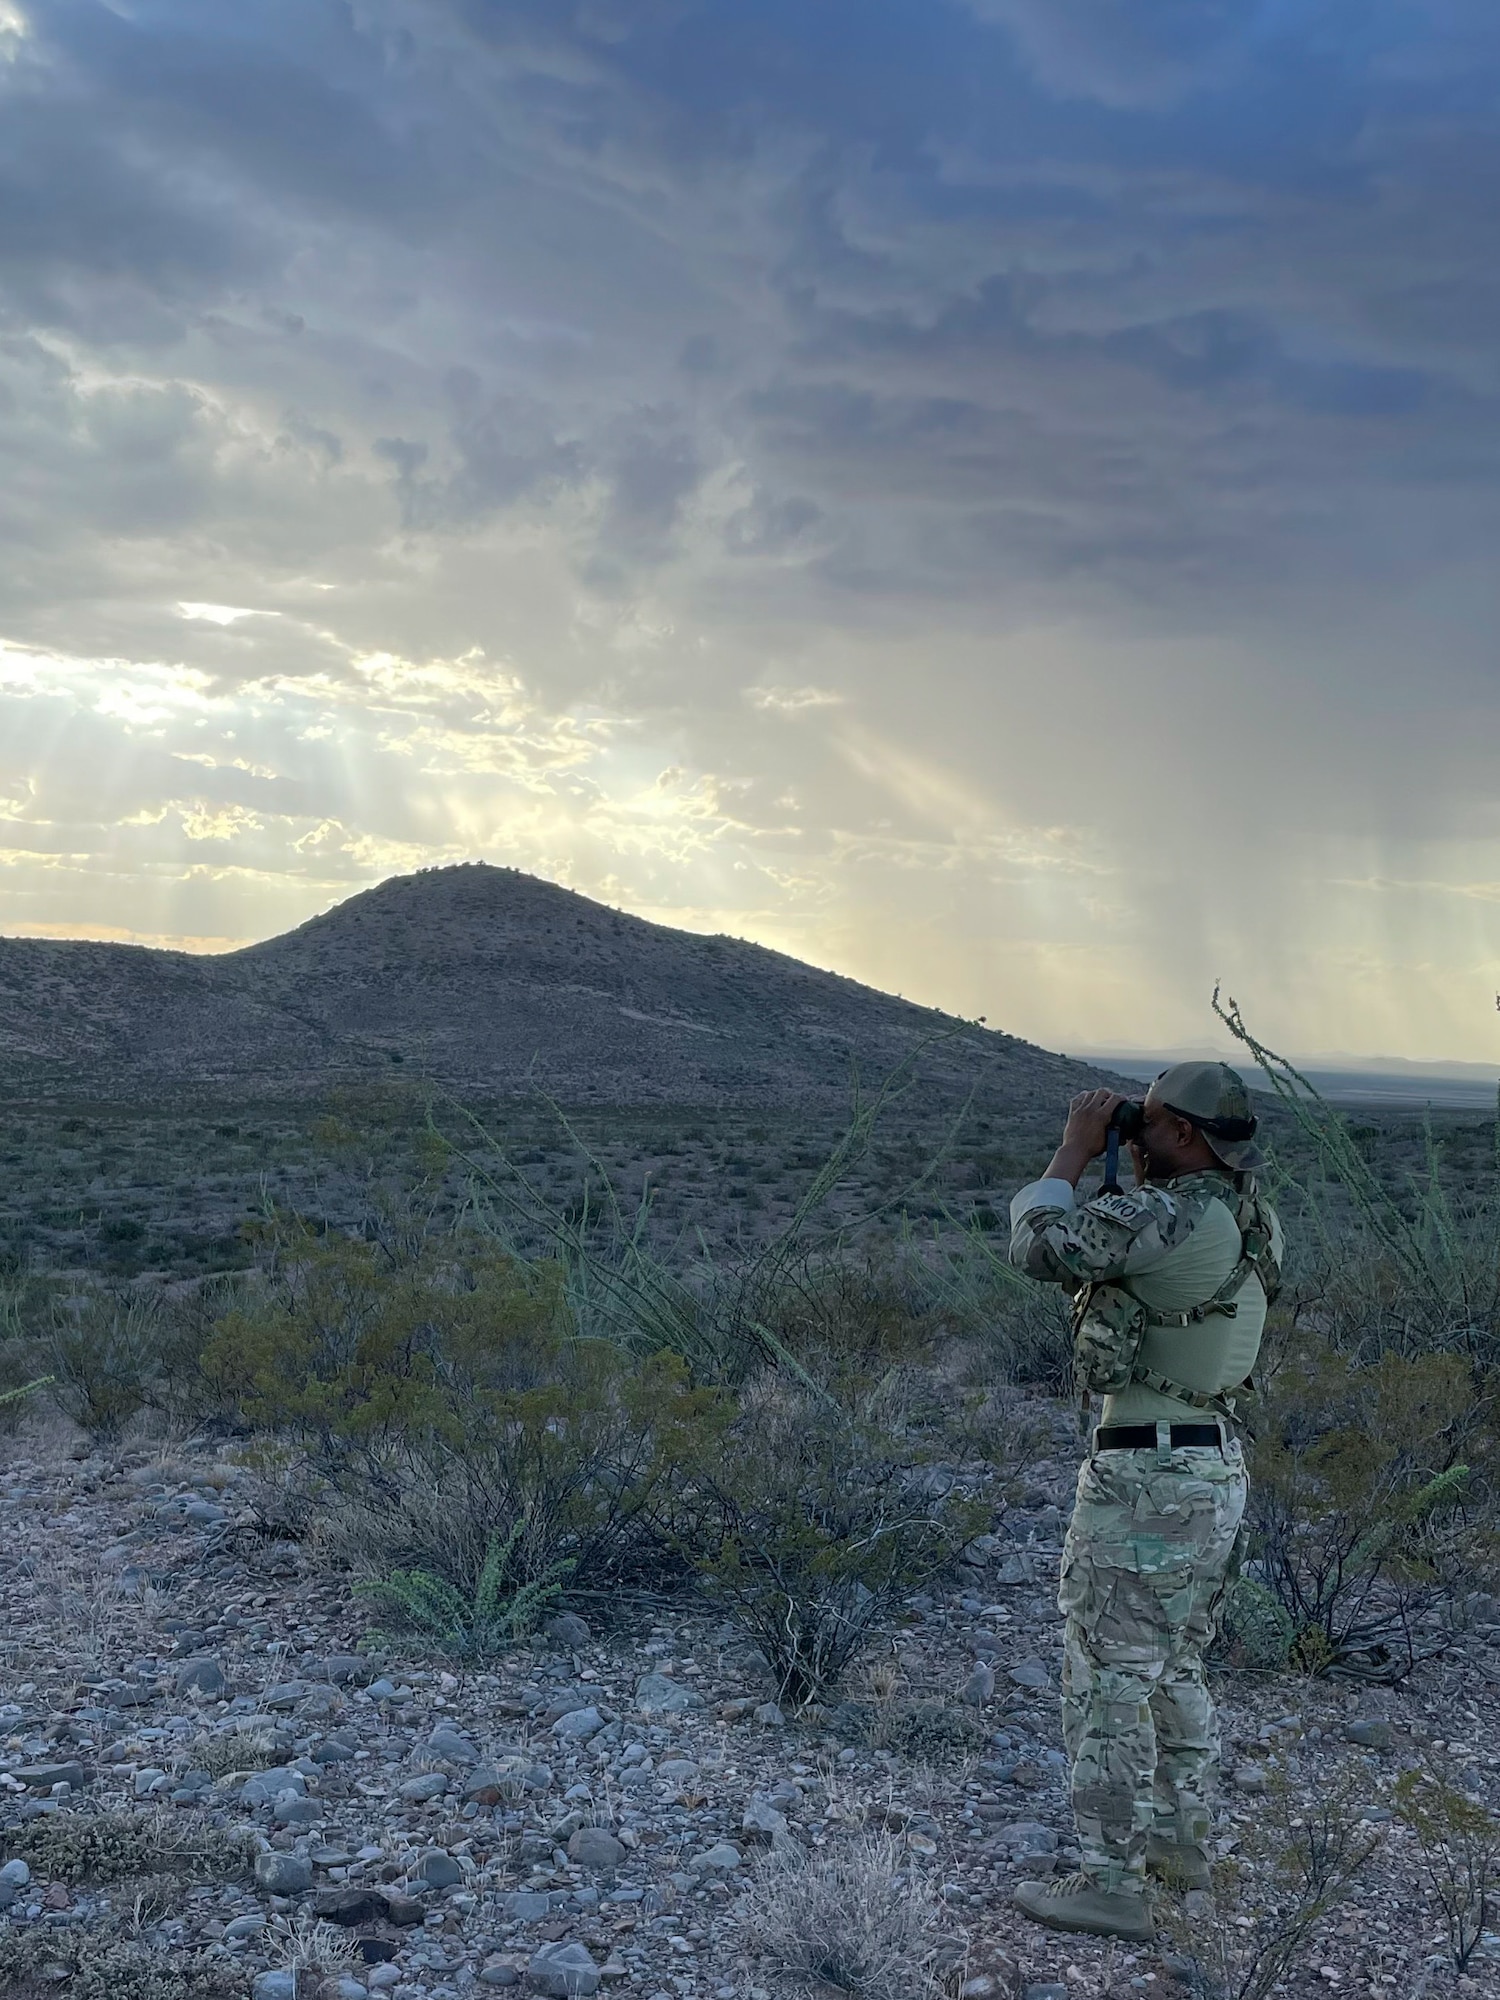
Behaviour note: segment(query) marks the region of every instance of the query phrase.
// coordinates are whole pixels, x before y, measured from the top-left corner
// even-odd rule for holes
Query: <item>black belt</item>
[[[1095,1433],[1094,1450],[1153,1449],[1158,1443],[1157,1426],[1152,1423],[1124,1426],[1099,1426]],[[1175,1423],[1170,1426],[1170,1442],[1173,1449],[1189,1447],[1223,1447],[1223,1435],[1219,1425],[1208,1423]]]

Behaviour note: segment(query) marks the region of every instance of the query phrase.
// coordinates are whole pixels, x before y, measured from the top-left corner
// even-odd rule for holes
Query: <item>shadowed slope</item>
[[[634,918],[521,872],[474,864],[392,879],[278,938],[216,959],[112,945],[22,939],[0,940],[0,1056],[10,1089],[87,1086],[115,1096],[216,1083],[280,1094],[354,1076],[420,1070],[463,1092],[508,1093],[539,1085],[568,1101],[779,1104],[846,1099],[852,1063],[870,1081],[885,1075],[926,1038],[951,1031],[921,1058],[924,1086],[948,1097],[979,1083],[981,1097],[1058,1097],[1097,1073],[1018,1040],[948,1018],[750,943],[681,932]]]

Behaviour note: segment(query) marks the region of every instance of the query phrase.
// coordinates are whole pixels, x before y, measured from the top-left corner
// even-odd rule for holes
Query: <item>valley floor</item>
[[[658,1603],[583,1604],[554,1640],[462,1674],[420,1654],[359,1657],[369,1611],[299,1543],[267,1532],[254,1474],[207,1445],[91,1455],[57,1424],[0,1439],[6,1542],[0,1577],[0,1862],[24,1852],[40,1817],[125,1812],[211,1850],[215,1829],[251,1826],[263,1851],[255,1876],[185,1885],[172,1908],[130,1903],[140,1886],[50,1879],[44,1867],[0,1872],[0,1940],[40,1926],[211,1951],[267,2000],[292,1994],[287,1963],[323,1953],[327,1999],[447,2000],[492,1989],[617,1994],[638,2000],[760,2000],[792,1991],[785,1971],[762,1955],[757,1881],[779,1852],[819,1855],[883,1832],[942,1900],[950,1990],[968,2000],[1181,1994],[1171,1936],[1146,1951],[1039,1932],[1010,1909],[1015,1881],[1073,1865],[1057,1707],[1058,1620],[1050,1598],[1077,1453],[1069,1417],[1058,1416],[1053,1457],[1036,1463],[992,1554],[949,1595],[912,1602],[910,1623],[841,1704],[812,1718],[780,1717],[752,1652],[717,1618]],[[1468,1634],[1400,1690],[1360,1689],[1290,1677],[1219,1676],[1228,1781],[1216,1838],[1225,1854],[1250,1846],[1284,1780],[1294,1812],[1344,1789],[1381,1844],[1282,1992],[1414,1997],[1500,1993],[1500,1937],[1458,1977],[1446,1959],[1443,1917],[1411,1835],[1387,1816],[1400,1767],[1436,1746],[1471,1787],[1500,1796],[1500,1625]],[[1244,1905],[1255,1916],[1254,1862]]]

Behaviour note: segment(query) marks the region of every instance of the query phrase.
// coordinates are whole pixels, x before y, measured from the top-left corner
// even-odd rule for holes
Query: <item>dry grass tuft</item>
[[[806,1860],[775,1858],[767,1863],[752,1891],[746,1929],[767,1956],[804,1991],[828,1985],[866,2000],[914,2000],[935,1990],[941,1952],[951,1938],[944,1931],[942,1911],[927,1884],[905,1862],[901,1847],[887,1835],[872,1835],[834,1846]]]

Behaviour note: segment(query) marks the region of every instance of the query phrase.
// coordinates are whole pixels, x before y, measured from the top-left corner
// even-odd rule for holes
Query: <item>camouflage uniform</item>
[[[1022,1190],[1013,1203],[1012,1263],[1031,1276],[1079,1291],[1103,1283],[1096,1326],[1086,1304],[1077,1333],[1084,1348],[1137,1300],[1166,1323],[1148,1324],[1130,1377],[1104,1403],[1104,1423],[1158,1425],[1153,1449],[1095,1451],[1080,1469],[1075,1510],[1062,1557],[1059,1607],[1065,1616],[1063,1730],[1072,1767],[1072,1796],[1085,1873],[1102,1891],[1141,1891],[1149,1836],[1200,1845],[1209,1831],[1209,1798],[1218,1758],[1218,1729],[1203,1670],[1247,1498],[1240,1446],[1171,1448],[1168,1425],[1204,1422],[1204,1410],[1248,1375],[1258,1349],[1267,1298],[1259,1277],[1249,1272],[1227,1312],[1192,1321],[1191,1311],[1231,1279],[1242,1257],[1236,1181],[1224,1172],[1198,1172],[1167,1183],[1098,1197],[1080,1208],[1068,1181],[1042,1181]]]

